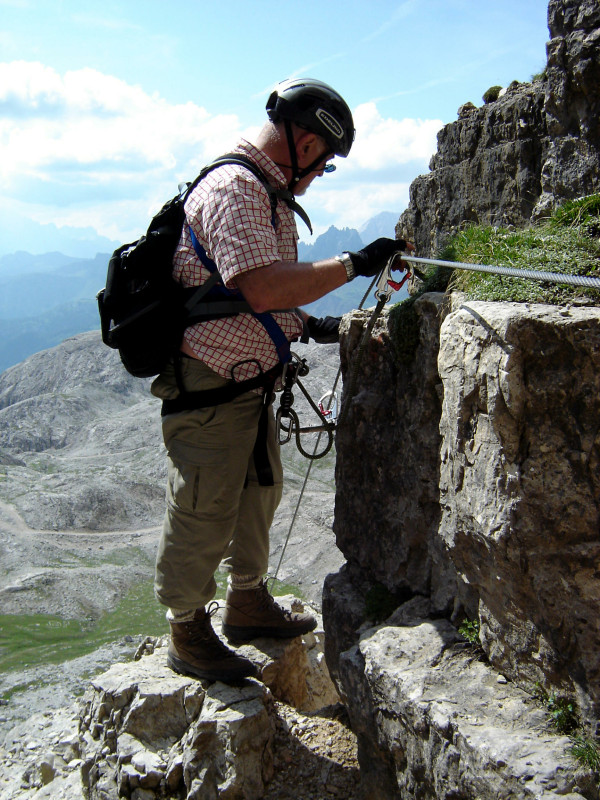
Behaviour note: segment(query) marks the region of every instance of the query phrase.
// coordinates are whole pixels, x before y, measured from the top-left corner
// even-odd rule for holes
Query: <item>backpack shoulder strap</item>
[[[198,240],[190,225],[189,229],[193,246],[199,259],[211,274],[211,278],[197,289],[188,303],[188,320],[196,320],[249,312],[263,325],[274,345],[280,362],[285,363],[291,359],[290,344],[281,328],[269,312],[256,313],[242,298],[231,300],[235,293],[225,288],[220,279],[215,279],[214,274],[218,275],[216,264],[210,259]],[[204,168],[196,179],[184,192],[182,196],[183,203],[201,180],[214,169],[225,164],[239,164],[254,174],[267,191],[271,208],[271,225],[276,228],[276,209],[280,191],[271,186],[267,178],[253,161],[242,154],[231,153],[220,157]],[[219,297],[209,297],[213,293],[226,299],[217,306],[215,302]],[[199,304],[201,299],[212,300],[209,306]]]
[[[208,165],[204,167],[196,179],[184,190],[183,203],[192,191],[205,176],[218,167],[228,164],[236,164],[247,168],[261,183],[268,193],[271,209],[271,222],[275,228],[276,208],[278,200],[282,200],[304,221],[312,236],[313,230],[307,213],[295,200],[292,192],[288,189],[277,189],[270,184],[267,178],[257,165],[246,155],[235,153],[228,153],[216,159]]]

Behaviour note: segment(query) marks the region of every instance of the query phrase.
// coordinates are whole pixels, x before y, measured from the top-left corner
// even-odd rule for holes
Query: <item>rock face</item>
[[[419,360],[405,366],[396,364],[385,315],[377,323],[361,359],[359,389],[351,399],[346,423],[338,429],[336,446],[338,454],[336,474],[337,491],[334,528],[337,544],[344,555],[354,579],[360,583],[361,574],[368,573],[370,583],[379,582],[392,594],[404,592],[430,594],[433,585],[436,593],[443,589],[443,578],[433,539],[439,524],[438,456],[440,440],[437,428],[441,408],[440,381],[436,366],[439,343],[439,314],[442,295],[429,294],[415,304],[419,328]],[[357,312],[351,319],[341,346],[342,368],[347,371],[368,314]],[[411,467],[404,472],[402,484],[398,486],[393,476],[398,460]],[[351,450],[369,455],[364,458],[345,458],[340,455]],[[446,599],[441,591],[440,607],[445,608]]]
[[[577,772],[566,741],[553,734],[546,713],[531,699],[535,684],[573,700],[585,729],[593,734],[599,720],[598,621],[600,530],[600,309],[459,301],[439,315],[439,297],[426,295],[415,304],[420,318],[420,345],[412,368],[393,363],[392,339],[383,321],[366,349],[346,428],[338,433],[336,536],[348,564],[326,580],[323,603],[328,662],[344,696],[358,740],[363,788],[366,798],[548,798],[566,794],[597,798],[597,783]],[[474,652],[464,651],[456,626],[466,618],[480,622],[484,665]],[[343,364],[351,368],[356,352],[358,314],[342,337]],[[380,583],[388,592],[373,609],[373,587]],[[368,459],[356,459],[356,447],[374,454]],[[382,378],[385,392],[375,393],[377,374]],[[337,514],[348,503],[351,511]]]
[[[201,682],[174,675],[166,666],[163,649],[162,658],[158,655],[143,658],[133,671],[130,664],[118,664],[93,681],[84,710],[81,729],[82,751],[84,756],[83,781],[90,798],[130,796],[138,789],[176,792],[184,785],[187,798],[205,798],[221,796],[240,797],[259,798],[272,774],[271,725],[267,709],[268,693],[264,685],[251,680],[236,688],[216,682],[205,689]]]
[[[20,364],[10,368],[0,375],[0,448],[13,457],[13,464],[5,469],[0,498],[14,506],[30,527],[55,530],[82,529],[99,531],[148,526],[161,519],[164,503],[165,458],[160,437],[159,403],[149,395],[148,382],[133,378],[120,365],[118,354],[102,344],[99,332],[89,332],[69,339],[56,348],[36,354]]]
[[[564,200],[596,192],[600,187],[600,8],[595,0],[552,0],[549,5],[548,19],[551,39],[547,46],[548,61],[545,73],[531,84],[511,84],[498,99],[479,108],[467,103],[459,109],[459,120],[444,127],[438,134],[438,149],[430,164],[430,173],[416,179],[411,186],[409,206],[401,217],[397,227],[398,235],[416,242],[420,256],[437,255],[449,233],[468,222],[521,227],[532,218],[542,216]]]
[[[441,331],[439,370],[444,389],[440,483],[440,500],[443,511],[439,532],[461,579],[459,595],[472,618],[481,619],[481,643],[492,664],[521,685],[532,687],[537,682],[577,695],[582,715],[591,722],[600,719],[600,618],[598,614],[600,542],[600,309],[556,308],[550,306],[467,302],[446,318]]]
[[[546,71],[547,77],[544,108],[548,138],[542,169],[542,194],[535,211],[538,215],[561,200],[584,195],[597,191],[600,184],[599,169],[600,155],[600,7],[595,0],[554,0],[549,4],[548,19],[551,39],[547,46],[548,61]]]
[[[264,796],[267,784],[273,779],[273,743],[275,732],[274,698],[308,713],[336,703],[339,698],[326,669],[322,653],[323,635],[320,626],[315,633],[283,642],[261,639],[239,649],[260,667],[262,681],[246,680],[235,686],[200,681],[173,673],[166,665],[167,639],[149,640],[140,650],[134,662],[115,664],[108,671],[93,679],[83,701],[80,719],[79,749],[83,760],[82,773],[86,796],[94,800],[129,797],[139,800],[151,800],[156,797],[184,797],[188,800],[211,800],[218,797],[245,800],[257,800]],[[281,598],[283,604],[291,608],[293,597]]]
[[[437,256],[447,236],[466,222],[496,225],[513,225],[521,227],[529,220],[541,192],[540,188],[546,130],[543,110],[545,94],[543,82],[510,87],[504,96],[483,107],[462,107],[457,121],[445,126],[438,134],[438,149],[430,163],[430,173],[419,177],[411,184],[409,206],[402,215],[396,229],[401,236],[415,242],[420,256]]]
[[[478,800],[502,798],[555,798],[566,795],[571,799],[594,796],[593,778],[584,779],[568,767],[570,739],[550,733],[543,711],[527,695],[505,680],[500,684],[493,670],[469,653],[454,627],[446,620],[418,619],[419,608],[413,604],[403,627],[401,614],[394,615],[385,625],[364,632],[358,645],[343,654],[340,667],[344,682],[364,706],[357,731],[360,745],[367,741],[368,757],[361,759],[362,795],[369,800],[388,798],[471,798]]]
[[[419,340],[414,363],[401,363],[402,335],[415,333],[390,327],[385,316],[360,357],[357,345],[364,320],[358,313],[346,322],[341,348],[345,381],[357,370],[357,389],[337,438],[336,538],[347,564],[326,580],[323,598],[327,661],[345,699],[358,740],[363,792],[367,799],[417,798],[440,799],[598,797],[598,777],[578,769],[564,737],[558,737],[540,703],[531,701],[537,684],[551,701],[575,708],[582,735],[600,734],[599,614],[600,584],[600,310],[596,308],[467,303],[455,298],[448,309],[438,296],[423,296],[414,305]],[[458,120],[441,130],[429,172],[412,183],[410,204],[397,225],[397,235],[415,241],[420,256],[437,255],[450,234],[468,223],[523,227],[569,198],[600,191],[600,6],[596,0],[551,0],[548,15],[550,36],[547,70],[530,84],[513,84],[481,109],[467,103],[459,109]],[[475,627],[478,650],[463,650],[456,628],[464,621]]]

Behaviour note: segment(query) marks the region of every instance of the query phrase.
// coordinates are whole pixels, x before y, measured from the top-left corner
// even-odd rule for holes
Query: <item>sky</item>
[[[299,220],[300,239],[309,242],[330,226],[358,228],[379,211],[401,212],[407,205],[410,182],[427,170],[440,127],[456,120],[458,107],[469,100],[479,106],[488,87],[528,80],[546,64],[547,0],[303,0],[210,0],[101,0],[0,0],[0,254],[21,248],[38,254],[47,250],[44,231],[81,229],[122,243],[139,237],[160,205],[176,193],[179,181],[192,180],[205,163],[229,149],[239,137],[254,138],[265,120],[264,104],[274,83],[289,77],[313,77],[327,82],[343,95],[353,112],[357,136],[348,159],[336,159],[337,171],[317,179],[302,200],[316,231],[312,239]]]

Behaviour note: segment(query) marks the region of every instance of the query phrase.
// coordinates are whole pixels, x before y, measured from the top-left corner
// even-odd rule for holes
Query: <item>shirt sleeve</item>
[[[220,177],[206,184],[206,202],[201,203],[200,226],[210,254],[215,263],[227,288],[236,288],[236,277],[243,273],[281,260],[276,233],[271,220],[271,207],[268,193],[259,181],[238,172]],[[197,236],[199,232],[196,220],[192,219],[191,224]]]

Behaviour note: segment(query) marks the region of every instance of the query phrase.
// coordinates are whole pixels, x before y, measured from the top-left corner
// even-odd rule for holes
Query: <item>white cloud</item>
[[[436,135],[443,124],[441,120],[397,119],[382,117],[375,103],[369,102],[357,107],[353,113],[355,125],[357,131],[356,140],[351,152],[348,164],[353,168],[378,170],[413,161],[422,161],[425,165],[436,150]]]
[[[348,227],[358,228],[372,217],[383,211],[397,211],[399,215],[408,202],[410,184],[406,182],[374,183],[362,181],[355,184],[337,189],[324,189],[317,185],[310,197],[310,214],[317,235],[333,224],[338,228]],[[306,239],[305,231],[301,230],[301,238]],[[308,211],[309,202],[305,204]]]
[[[0,185],[5,199],[29,207],[32,220],[42,223],[87,227],[91,225],[101,234],[125,241],[140,235],[162,203],[175,193],[177,181],[192,179],[203,164],[227,149],[242,135],[253,139],[259,128],[246,128],[235,114],[215,114],[191,102],[174,104],[157,94],[151,94],[116,77],[88,68],[61,73],[38,62],[0,63]],[[442,123],[438,120],[391,119],[383,117],[374,101],[357,107],[354,114],[358,135],[350,156],[332,177],[316,183],[305,200],[318,232],[331,225],[356,227],[381,210],[402,211],[408,200],[408,181],[427,169],[427,161],[436,148],[435,135]]]
[[[441,120],[397,119],[383,117],[374,102],[367,102],[354,109],[353,116],[357,133],[355,142],[347,160],[339,160],[337,172],[314,183],[306,199],[316,236],[332,225],[339,227],[359,227],[369,219],[382,211],[394,211],[400,214],[408,204],[410,182],[420,174],[427,172],[429,160],[437,148],[436,136],[442,125]]]
[[[179,181],[193,178],[202,165],[231,145],[244,133],[237,115],[215,115],[194,103],[172,104],[157,94],[149,94],[139,87],[89,68],[67,72],[63,75],[41,63],[20,61],[0,64],[0,183],[4,196],[17,201],[30,201],[31,218],[41,223],[52,222],[58,225],[93,225],[100,233],[118,238],[139,235],[145,228],[150,217],[166,199],[174,194]]]
[[[39,63],[13,62],[0,65],[0,107],[3,111],[0,127],[0,140],[3,150],[0,173],[5,189],[25,175],[50,180],[53,169],[74,169],[97,164],[102,167],[92,178],[92,183],[119,181],[132,169],[171,170],[175,165],[196,160],[200,163],[221,149],[224,141],[235,140],[240,130],[239,119],[233,115],[212,115],[205,109],[192,103],[172,105],[156,94],[152,95],[119,79],[88,68],[67,72],[63,76]]]

